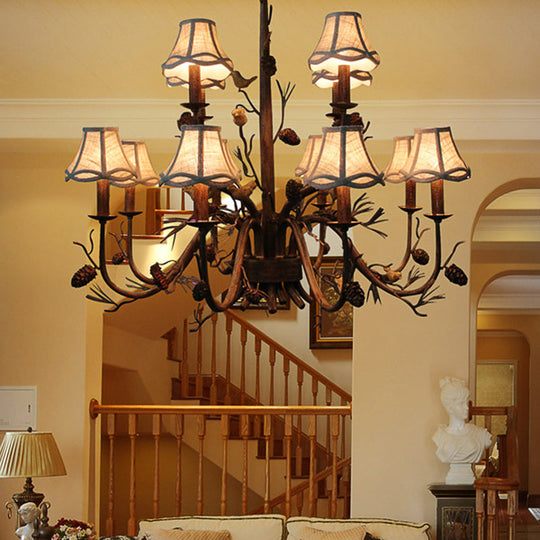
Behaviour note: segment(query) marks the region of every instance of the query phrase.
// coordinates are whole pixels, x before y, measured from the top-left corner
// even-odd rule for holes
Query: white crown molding
[[[119,125],[123,137],[151,139],[166,139],[176,134],[176,120],[181,111],[177,99],[0,99],[0,138],[39,138],[52,139],[79,138],[82,126]],[[411,133],[415,127],[451,125],[455,138],[461,140],[540,140],[540,99],[521,100],[509,99],[505,100],[414,100],[364,101],[359,109],[365,120],[369,120],[371,124],[369,133],[379,140],[387,140],[396,135]],[[329,109],[327,100],[293,100],[287,110],[287,126],[293,127],[302,137],[320,132],[321,126],[328,125],[325,116]],[[215,117],[215,123],[224,126],[223,133],[225,137],[235,137],[237,134],[229,113],[241,99],[236,100],[214,99],[207,112]],[[279,109],[276,102],[276,114]]]

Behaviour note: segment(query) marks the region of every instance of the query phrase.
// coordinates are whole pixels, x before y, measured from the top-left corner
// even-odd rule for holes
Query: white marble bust
[[[34,522],[40,515],[40,509],[32,502],[29,502],[22,504],[18,511],[25,525],[18,528],[15,532],[16,536],[23,540],[33,540],[34,526]]]
[[[491,435],[486,429],[467,422],[468,412],[469,391],[463,380],[452,378],[445,378],[440,381],[441,391],[441,401],[449,416],[449,424],[439,426],[432,439],[437,446],[436,455],[443,463],[450,463],[450,469],[446,479],[446,484],[472,484],[474,480],[474,475],[472,471],[472,464],[479,462],[485,450],[491,446]]]

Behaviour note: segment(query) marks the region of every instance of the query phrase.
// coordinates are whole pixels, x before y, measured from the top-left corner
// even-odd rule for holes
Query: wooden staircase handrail
[[[320,373],[308,364],[293,354],[277,342],[248,322],[241,317],[232,312],[232,310],[226,310],[225,316],[233,320],[250,331],[257,338],[271,347],[277,352],[291,361],[313,378],[321,383],[333,392],[339,396],[345,401],[350,403],[352,400],[352,396],[329,379]]]
[[[315,483],[321,481],[330,476],[334,473],[334,466],[328,466],[327,468],[321,471],[314,476],[312,482]],[[291,497],[309,488],[311,484],[310,480],[306,480],[291,488],[290,496]],[[274,507],[285,502],[286,494],[282,492],[282,494],[270,500],[268,504],[270,508]],[[340,471],[351,464],[351,458],[346,458],[338,461],[335,470]],[[262,505],[249,513],[251,514],[261,514],[264,510],[264,505]]]
[[[280,415],[284,414],[305,415],[334,415],[351,416],[351,405],[339,406],[265,406],[225,405],[221,406],[207,405],[102,405],[95,399],[91,399],[89,409],[91,418],[95,419],[98,415],[109,414],[193,414],[216,415],[220,414],[237,415]]]

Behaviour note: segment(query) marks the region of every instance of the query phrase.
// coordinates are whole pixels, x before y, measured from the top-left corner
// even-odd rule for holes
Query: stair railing
[[[247,515],[255,506],[269,514],[277,505],[286,516],[293,514],[293,505],[299,514],[304,511],[303,493],[308,492],[306,505],[312,512],[318,502],[317,483],[329,477],[331,488],[328,513],[332,517],[338,517],[338,478],[345,476],[343,471],[350,466],[350,459],[338,459],[337,452],[342,417],[350,417],[351,406],[211,406],[101,405],[93,399],[90,405],[91,418],[103,417],[102,432],[108,443],[104,448],[102,477],[106,480],[106,514],[102,523],[107,535],[121,534],[136,535],[138,516],[147,518],[151,514],[155,519],[164,515],[181,515],[184,510],[194,514],[203,515],[208,505],[212,514],[219,513],[207,500],[205,488],[210,480],[204,473],[209,461],[219,464],[221,471],[220,480],[214,477],[214,481],[220,484],[219,512],[225,516],[232,501],[229,495],[230,477],[240,478],[241,512]],[[293,455],[293,418],[306,416],[311,433],[316,433],[317,418],[328,418],[331,425],[331,442],[334,452],[331,466],[316,474],[313,464],[315,457],[315,437],[310,438],[310,458],[309,477],[301,485],[293,485],[292,465]],[[275,469],[282,463],[272,459],[269,446],[275,425],[274,417],[284,418],[285,465],[278,474]],[[188,431],[195,432],[197,451],[196,477],[186,475],[183,452]],[[263,436],[266,446],[264,461],[256,465],[250,457],[258,443],[258,434],[254,433],[257,418],[263,418]],[[253,473],[264,478],[264,489],[261,497],[250,491],[248,480]],[[210,422],[219,422],[222,443],[209,438],[211,434],[207,427]],[[128,460],[114,459],[121,442],[127,446]],[[239,423],[238,441],[231,440],[231,427],[234,422]],[[174,448],[172,462],[177,464],[175,474],[170,471],[170,448]],[[126,518],[123,524],[117,525],[118,515],[123,512]],[[241,445],[233,457],[231,445]],[[161,467],[166,452],[169,457],[165,467]],[[147,452],[141,457],[138,450],[145,446]],[[160,495],[164,493],[169,494],[164,501]],[[144,508],[139,515],[138,508],[144,504]],[[142,482],[142,493],[137,489]]]
[[[481,476],[475,480],[478,540],[500,540],[501,521],[505,521],[507,525],[507,540],[516,540],[516,519],[518,512],[519,480],[518,444],[515,417],[515,407],[478,407],[470,406],[470,415],[477,417],[483,416],[486,429],[491,430],[491,420],[493,416],[506,416],[506,433],[498,436],[497,445],[499,454],[496,460],[491,459],[487,454],[485,460],[485,468]],[[501,501],[506,497],[506,505]]]

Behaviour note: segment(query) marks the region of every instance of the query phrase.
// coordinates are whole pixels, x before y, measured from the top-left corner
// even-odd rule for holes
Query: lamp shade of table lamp
[[[42,477],[66,475],[66,470],[60,453],[53,436],[51,432],[38,432],[26,431],[24,432],[7,432],[4,437],[0,446],[0,478],[26,478],[26,482],[22,493],[13,495],[13,499],[18,507],[27,502],[33,502],[39,506],[45,495],[33,492],[32,477]]]

